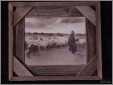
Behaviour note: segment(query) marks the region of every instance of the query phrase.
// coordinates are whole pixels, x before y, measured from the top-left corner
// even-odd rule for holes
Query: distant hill
[[[33,32],[35,33],[27,33],[25,34],[32,35],[41,35],[54,36],[54,35],[61,36],[65,36],[70,34],[58,33],[39,33]]]
[[[59,36],[69,36],[71,34],[59,33],[39,33],[36,32],[32,33],[25,33],[28,35],[41,35],[52,36],[56,36],[54,35]],[[80,36],[81,37],[86,36],[86,34],[82,34],[78,33],[80,34],[76,34],[76,36]]]

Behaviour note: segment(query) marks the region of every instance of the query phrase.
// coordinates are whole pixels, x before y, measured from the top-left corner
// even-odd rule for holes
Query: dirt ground
[[[27,57],[25,52],[25,63],[28,65],[78,65],[87,64],[87,52],[86,47],[84,48],[79,48],[77,52],[74,54],[71,53],[68,49],[69,47],[67,46],[65,47],[57,48],[53,48],[49,50],[45,51],[47,50],[43,51],[41,51],[38,53],[34,55],[32,52],[30,59],[28,56]]]

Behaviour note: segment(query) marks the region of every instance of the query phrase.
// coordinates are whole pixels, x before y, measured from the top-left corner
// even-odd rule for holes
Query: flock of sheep
[[[69,45],[67,44],[68,40],[68,37],[70,36],[46,36],[40,35],[42,36],[38,36],[38,37],[34,39],[34,37],[32,36],[26,36],[25,39],[25,51],[27,52],[27,56],[31,57],[30,56],[30,54],[33,53],[38,53],[40,51],[49,50],[55,48],[65,47]],[[78,43],[77,41],[78,45],[82,46],[83,44],[83,47],[85,43],[86,45],[86,39],[78,39]]]
[[[29,37],[26,37],[25,42],[25,50],[29,51],[27,53],[29,57],[30,53],[34,53],[37,52],[38,53],[40,51],[53,49],[51,48],[58,48],[67,46],[68,37],[67,36],[65,37],[60,37],[62,36],[58,37],[60,36],[54,37],[55,36],[49,37],[45,36],[47,37],[42,36],[37,39],[33,39],[35,40],[32,39],[29,39]]]

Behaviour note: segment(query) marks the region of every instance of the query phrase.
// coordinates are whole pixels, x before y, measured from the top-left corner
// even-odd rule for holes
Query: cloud
[[[76,32],[74,33],[85,33],[86,31],[85,22],[85,18],[72,18],[74,17],[70,18],[63,17],[61,18],[62,17],[54,18],[55,17],[48,19],[50,18],[45,18],[44,16],[43,18],[39,17],[41,18],[36,18],[32,19],[34,18],[30,19],[30,18],[24,23],[26,23],[25,26],[25,31],[28,32],[36,32],[41,33],[39,32],[52,33],[65,33],[70,34],[70,33],[72,30]],[[66,24],[65,21],[65,20],[69,20],[67,21],[69,22],[66,21]],[[71,23],[73,22],[78,22],[76,23]]]

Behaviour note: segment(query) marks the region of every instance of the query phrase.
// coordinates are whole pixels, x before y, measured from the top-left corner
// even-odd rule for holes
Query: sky
[[[85,34],[86,32],[86,25],[85,18],[83,17],[27,17],[29,18],[25,18],[25,33],[29,32],[31,33],[35,32],[39,33],[43,32],[44,33],[61,33],[70,34],[72,30],[76,33],[77,33]]]

